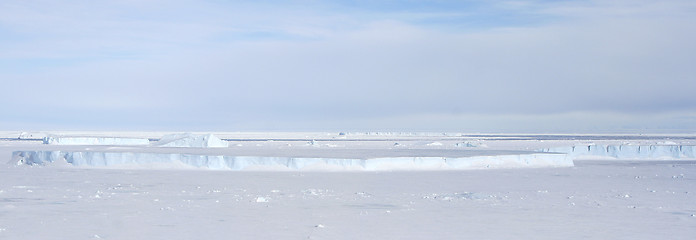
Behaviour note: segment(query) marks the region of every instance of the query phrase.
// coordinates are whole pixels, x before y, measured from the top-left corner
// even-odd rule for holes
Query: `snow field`
[[[0,215],[0,239],[337,239],[459,239],[463,237],[474,239],[664,239],[691,239],[696,232],[693,185],[696,165],[687,163],[666,164],[594,165],[590,163],[570,168],[502,169],[483,171],[351,172],[264,172],[127,170],[4,166],[0,167]]]

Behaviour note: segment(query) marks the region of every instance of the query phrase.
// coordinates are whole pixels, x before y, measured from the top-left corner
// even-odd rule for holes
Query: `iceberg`
[[[696,146],[690,145],[579,145],[577,146],[550,148],[542,149],[538,152],[549,152],[564,153],[573,159],[602,158],[616,159],[633,160],[668,160],[691,159],[696,159]]]
[[[574,167],[572,160],[568,159],[565,154],[545,153],[536,153],[512,155],[479,156],[450,158],[444,157],[382,157],[365,159],[349,158],[321,158],[250,156],[202,155],[196,154],[129,152],[59,151],[14,151],[11,162],[18,165],[48,165],[52,163],[67,163],[74,166],[89,167],[142,168],[176,167],[219,170],[303,170],[336,171],[380,171],[403,170],[453,170],[476,169],[517,168],[559,167]]]
[[[182,134],[172,134],[163,136],[160,140],[152,144],[153,146],[162,147],[183,147],[206,148],[224,148],[228,147],[228,142],[224,141],[217,137],[212,134],[203,135],[199,135],[188,133]]]
[[[149,145],[150,143],[149,139],[145,138],[133,138],[111,137],[81,137],[59,136],[48,136],[43,138],[43,143],[53,145]]]

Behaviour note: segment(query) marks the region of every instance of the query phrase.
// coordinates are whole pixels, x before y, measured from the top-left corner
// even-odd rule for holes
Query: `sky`
[[[87,0],[46,1],[0,0],[0,90],[0,130],[156,130],[179,131],[431,131],[575,133],[588,132],[661,132],[696,133],[696,1],[599,0],[511,1],[288,1],[152,0],[93,1]]]

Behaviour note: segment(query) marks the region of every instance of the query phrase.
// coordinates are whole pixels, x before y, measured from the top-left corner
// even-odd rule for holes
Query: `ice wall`
[[[203,135],[199,135],[188,133],[183,134],[172,134],[163,136],[159,141],[153,144],[154,146],[163,147],[186,147],[207,148],[228,147],[228,143],[220,139],[212,134]]]
[[[224,170],[286,170],[367,171],[412,170],[442,170],[473,169],[506,168],[563,167],[571,167],[574,163],[563,154],[543,153],[512,155],[482,156],[455,158],[433,157],[391,157],[364,159],[329,158],[262,157],[258,156],[232,156],[167,153],[102,152],[74,152],[52,151],[15,151],[11,162],[20,165],[44,165],[56,162],[66,162],[75,166],[129,168],[173,168],[177,167]]]
[[[56,136],[48,136],[43,138],[43,144],[62,145],[146,145],[150,144],[149,140],[145,138],[132,138],[110,137],[78,137]]]
[[[633,160],[667,160],[690,159],[696,159],[696,146],[688,145],[582,145],[578,146],[564,147],[542,149],[540,152],[551,152],[564,153],[568,154],[571,159],[596,158],[607,158]]]

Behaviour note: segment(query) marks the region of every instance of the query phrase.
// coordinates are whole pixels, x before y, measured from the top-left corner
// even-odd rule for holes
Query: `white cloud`
[[[40,96],[0,107],[0,111],[22,111],[50,108],[67,111],[82,110],[131,114],[135,111],[150,122],[176,117],[195,121],[196,117],[180,116],[181,111],[236,119],[240,122],[274,123],[273,118],[298,120],[286,126],[303,126],[313,119],[324,119],[327,128],[342,119],[368,119],[360,126],[380,125],[379,119],[400,119],[405,122],[404,116],[436,116],[441,128],[459,127],[460,115],[489,115],[478,119],[495,119],[506,114],[534,117],[580,112],[612,112],[636,119],[648,114],[686,115],[696,110],[696,97],[691,93],[696,87],[696,70],[689,65],[696,61],[696,19],[693,4],[688,2],[576,2],[546,3],[526,2],[506,3],[498,8],[552,18],[537,24],[517,26],[501,24],[486,28],[464,29],[457,23],[421,24],[416,20],[441,15],[467,15],[449,10],[440,12],[384,12],[352,10],[343,12],[320,5],[297,7],[247,4],[237,5],[217,5],[213,3],[191,3],[183,1],[170,3],[160,9],[161,3],[122,2],[108,3],[79,2],[71,4],[49,2],[33,6],[9,2],[0,7],[0,25],[25,40],[7,41],[0,46],[0,59],[28,70],[3,69],[0,75],[4,89],[14,89],[2,97],[5,102],[28,95]],[[597,125],[611,126],[619,118],[601,114]],[[510,129],[538,126],[527,122],[506,121]],[[405,124],[404,128],[418,128],[416,124]],[[32,59],[47,59],[41,65]]]

